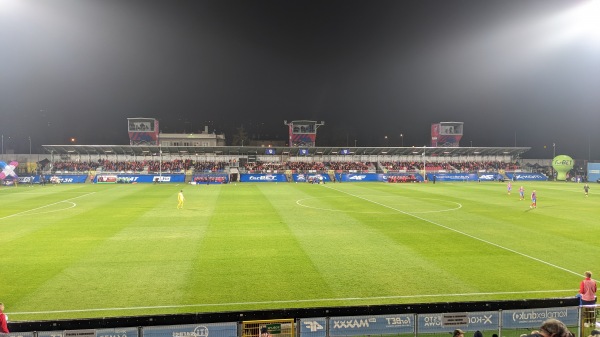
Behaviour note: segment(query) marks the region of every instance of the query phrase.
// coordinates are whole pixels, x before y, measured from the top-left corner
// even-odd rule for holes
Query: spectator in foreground
[[[4,304],[2,303],[0,303],[0,333],[9,333],[8,327],[7,324],[7,317],[4,313]]]
[[[574,336],[568,329],[565,324],[560,321],[556,319],[549,319],[544,321],[540,327],[538,336],[549,337],[572,337]]]

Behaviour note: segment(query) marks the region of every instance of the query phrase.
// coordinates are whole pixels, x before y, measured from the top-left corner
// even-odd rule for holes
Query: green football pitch
[[[200,186],[168,184],[97,185],[85,184],[0,188],[0,302],[4,302],[10,321],[286,308],[543,298],[575,296],[584,271],[600,272],[600,190],[593,184],[589,198],[584,196],[582,184],[551,182],[523,182],[527,198],[519,201],[518,182],[509,196],[504,182],[470,183],[422,184],[350,183],[318,185],[286,183],[258,183]],[[530,209],[529,195],[534,188],[538,193],[538,208]],[[186,199],[184,209],[177,209],[177,193],[182,189]]]

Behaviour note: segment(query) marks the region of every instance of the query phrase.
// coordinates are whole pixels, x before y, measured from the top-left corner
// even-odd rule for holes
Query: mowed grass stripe
[[[303,185],[314,198],[321,201],[321,207],[330,209],[337,206],[346,209],[362,209],[365,213],[357,212],[345,213],[299,208],[306,216],[290,214],[288,222],[301,241],[305,251],[310,255],[312,260],[335,293],[335,297],[346,300],[325,302],[331,305],[370,304],[388,301],[397,301],[398,299],[383,299],[374,297],[392,297],[430,293],[430,287],[420,280],[434,271],[447,278],[451,276],[446,274],[414,251],[410,245],[399,243],[390,233],[402,231],[415,219],[397,212],[390,214],[384,207],[338,193],[323,186],[311,186]],[[389,233],[376,226],[388,226]],[[413,278],[403,277],[403,275],[421,275]],[[308,212],[320,212],[316,214]]]
[[[504,268],[497,268],[504,264],[517,274],[522,275],[529,279],[536,279],[540,273],[556,273],[556,269],[551,266],[542,264],[532,266],[530,261],[526,261],[526,258],[495,246],[493,241],[481,240],[469,236],[469,232],[454,231],[455,229],[452,225],[448,226],[447,219],[462,212],[458,211],[449,213],[438,213],[418,214],[414,217],[424,220],[421,226],[424,232],[417,236],[406,235],[408,228],[404,228],[398,240],[413,241],[412,248],[419,251],[432,263],[437,260],[437,271],[446,270],[448,274],[454,275],[453,279],[448,279],[438,273],[428,275],[436,280],[436,288],[444,292],[446,282],[450,291],[460,289],[460,281],[464,280],[464,284],[470,284],[481,292],[494,291],[496,286],[504,288],[506,283],[502,282],[503,277],[511,282],[514,276],[506,273]],[[379,198],[371,192],[370,197],[361,197],[367,185],[347,186],[351,191],[343,191],[354,195],[357,199],[382,205],[389,202],[389,198]],[[475,276],[468,273],[460,273],[465,267],[477,269],[480,273]],[[523,282],[524,290],[531,289],[531,285]],[[376,225],[383,230],[388,227],[385,223]],[[393,209],[397,209],[399,213],[405,211],[400,208],[388,206]],[[570,279],[564,272],[561,276],[565,279]],[[536,282],[542,287],[544,282]],[[439,230],[430,228],[431,224]],[[427,219],[434,216],[435,220]]]
[[[196,273],[192,283],[203,296],[198,299],[199,303],[268,302],[278,300],[291,300],[302,297],[307,291],[316,288],[321,288],[324,284],[317,273],[311,271],[310,263],[286,224],[272,205],[273,195],[262,193],[264,185],[238,184],[223,187],[219,197],[219,202],[208,227],[196,267]],[[272,307],[272,304],[259,304],[237,305],[245,309]],[[276,191],[280,185],[270,187],[271,192]]]
[[[21,260],[20,267],[24,273],[40,276],[40,284],[19,302],[32,309],[55,309],[58,303],[61,308],[75,309],[138,304],[141,301],[152,301],[153,296],[141,298],[140,294],[154,288],[154,294],[161,294],[171,302],[173,294],[157,290],[169,288],[169,284],[160,283],[161,276],[167,274],[174,261],[180,260],[179,256],[173,256],[168,253],[175,250],[162,249],[160,243],[174,248],[180,244],[170,245],[168,230],[155,230],[126,231],[130,226],[145,227],[154,223],[154,215],[144,217],[146,212],[153,212],[160,209],[175,211],[176,193],[170,195],[163,192],[156,193],[157,189],[164,186],[138,185],[136,186],[95,186],[90,188],[102,190],[110,189],[110,193],[102,193],[102,197],[92,200],[87,204],[79,204],[78,211],[88,210],[63,220],[60,225],[54,225],[31,238],[37,245],[37,251],[47,253],[46,258],[39,256],[28,256],[28,261]],[[52,273],[39,273],[46,268],[52,268]],[[118,239],[108,243],[115,236],[128,239],[128,241]],[[163,252],[166,261],[162,261],[158,252]]]

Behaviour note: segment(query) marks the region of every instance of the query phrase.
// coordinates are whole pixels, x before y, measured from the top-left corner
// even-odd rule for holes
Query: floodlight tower
[[[319,122],[315,121],[305,120],[298,120],[289,122],[285,119],[283,123],[289,127],[289,147],[315,147],[316,140],[316,136],[318,127],[325,125],[324,121]]]

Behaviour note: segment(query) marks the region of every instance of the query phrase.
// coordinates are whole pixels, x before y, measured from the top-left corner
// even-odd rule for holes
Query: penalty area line
[[[10,315],[26,315],[45,314],[70,313],[92,312],[113,311],[148,310],[153,309],[176,309],[181,308],[204,307],[238,306],[243,305],[278,304],[301,303],[306,303],[332,301],[356,301],[373,300],[396,299],[426,298],[447,297],[483,296],[488,295],[513,295],[532,294],[566,292],[572,293],[574,289],[567,289],[563,290],[546,290],[524,291],[500,292],[487,292],[465,293],[443,294],[430,294],[408,295],[386,296],[364,297],[333,298],[317,299],[291,300],[258,301],[242,302],[220,303],[195,304],[177,305],[146,306],[85,309],[62,310],[44,311],[20,312],[11,312]]]
[[[38,210],[55,205],[65,202],[69,202],[72,200],[87,196],[95,193],[97,192],[90,192],[90,193],[67,199],[53,203],[42,206],[32,209],[20,212],[10,215],[4,217],[0,217],[0,220],[8,219],[9,218],[22,215],[26,215],[31,212]]]
[[[356,198],[370,202],[381,206],[387,208],[394,210],[398,212],[415,218],[431,224],[454,232],[468,237],[473,239],[496,247],[513,253],[533,260],[541,263],[561,270],[581,277],[581,274],[576,272],[529,255],[520,252],[515,250],[475,236],[441,224],[414,214],[407,212],[401,210],[357,195],[334,188],[326,186],[326,188],[355,197]]]

